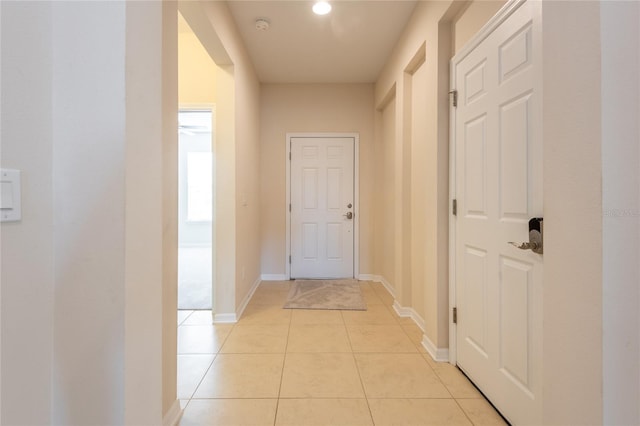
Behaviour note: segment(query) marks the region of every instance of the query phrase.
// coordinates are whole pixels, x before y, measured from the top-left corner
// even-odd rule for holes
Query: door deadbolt
[[[350,202],[347,206],[347,208],[352,208],[352,204]]]
[[[531,250],[535,253],[539,254],[543,254],[543,218],[532,218],[529,222],[529,242],[515,243],[517,242],[508,242],[513,246],[522,250]]]

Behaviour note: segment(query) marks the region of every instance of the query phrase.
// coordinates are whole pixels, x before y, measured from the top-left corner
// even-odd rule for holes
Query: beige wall
[[[241,308],[241,304],[246,302],[250,291],[259,283],[261,274],[261,253],[259,244],[261,215],[260,206],[260,155],[262,149],[260,143],[260,86],[249,59],[243,50],[243,59],[237,61],[235,66],[236,92],[236,188],[236,210],[237,214],[236,233],[237,238],[236,255],[236,309]]]
[[[545,266],[543,308],[543,423],[548,424],[597,424],[602,422],[602,290],[602,161],[600,34],[599,4],[594,2],[542,2],[543,74],[544,205],[545,225]],[[585,239],[586,231],[588,244],[574,244],[578,240]]]
[[[419,4],[375,86],[375,101],[378,108],[384,105],[392,88],[396,88],[394,142],[386,129],[390,129],[389,115],[385,112],[376,116],[385,123],[375,127],[383,129],[381,148],[395,143],[393,167],[384,160],[388,154],[384,149],[376,151],[376,163],[384,166],[386,170],[378,170],[380,174],[394,174],[394,215],[379,210],[382,222],[393,228],[393,245],[382,239],[376,241],[375,253],[382,253],[390,247],[394,248],[392,255],[385,254],[376,268],[384,278],[393,285],[399,305],[407,309],[424,329],[426,336],[433,348],[445,356],[448,343],[448,102],[448,61],[451,56],[451,37],[449,22],[464,4],[448,2],[424,2]],[[378,192],[374,205],[381,205],[385,202],[383,193]],[[394,258],[393,268],[384,264]]]
[[[395,196],[395,182],[396,112],[396,95],[394,86],[391,100],[386,101],[380,112],[376,116],[380,123],[380,136],[376,138],[375,162],[376,166],[375,186],[379,190],[374,194],[375,216],[375,248],[376,254],[375,275],[379,275],[391,289],[396,290],[395,267],[396,240],[395,235],[395,204],[397,200]]]
[[[454,53],[457,53],[498,11],[507,2],[503,0],[498,1],[486,0],[479,0],[471,2],[453,18],[452,26],[453,32],[453,45]]]
[[[262,274],[282,277],[285,273],[286,231],[285,227],[286,169],[285,153],[286,149],[285,139],[288,132],[355,132],[360,134],[360,207],[360,274],[373,274],[372,230],[373,224],[372,220],[373,210],[372,199],[374,171],[373,166],[373,87],[369,84],[289,84],[264,84],[262,88],[261,111],[261,160],[260,164],[261,192],[261,236]]]
[[[176,405],[177,391],[177,359],[174,355],[177,347],[177,329],[176,324],[178,260],[178,155],[177,124],[176,120],[178,103],[178,54],[176,17],[177,13],[177,2],[164,0],[162,10],[162,81],[162,178],[163,185],[162,196],[162,364],[162,417],[165,424],[178,414]]]
[[[602,2],[601,7],[602,105],[602,143],[603,183],[603,330],[603,424],[640,424],[640,341],[638,337],[640,332],[640,242],[640,146],[640,78],[640,2]]]
[[[0,151],[1,168],[21,169],[22,221],[0,223],[0,284],[1,288],[0,321],[0,401],[1,405],[0,424],[15,425],[49,424],[51,420],[51,391],[54,293],[53,208],[52,158],[53,146],[51,107],[52,15],[51,4],[45,5],[33,2],[0,2],[2,47],[1,52],[1,96]]]
[[[125,221],[126,225],[125,324],[125,424],[142,424],[164,420],[165,415],[178,408],[176,397],[176,343],[177,327],[175,321],[177,301],[177,214],[176,180],[177,154],[177,127],[175,118],[177,114],[177,3],[168,1],[160,3],[136,2],[127,5],[126,15],[127,43],[125,69],[127,97],[126,110],[126,164]],[[155,36],[159,31],[164,36],[159,39]],[[147,392],[139,392],[143,388],[154,389]]]
[[[254,69],[227,5],[223,2],[185,2],[180,4],[181,12],[205,48],[216,62],[216,96],[215,185],[215,259],[214,263],[215,279],[214,309],[218,320],[233,320],[243,307],[253,287],[260,282],[260,247],[256,242],[260,239],[259,183],[260,155],[260,116],[259,112],[260,86]]]
[[[163,10],[175,14],[175,3],[38,3],[2,5],[3,64],[11,64],[2,71],[2,165],[23,170],[23,221],[1,225],[3,249],[2,264],[2,424],[162,424],[164,393],[169,407],[175,407],[175,302],[176,282],[164,274],[166,263],[177,263],[177,257],[163,256],[163,245],[178,243],[163,231],[165,188],[163,126],[172,129],[165,142],[176,138],[175,108],[166,107],[177,82],[162,71],[162,59],[168,56],[159,35],[163,33]],[[164,304],[173,302],[173,309],[167,311]],[[167,27],[167,37],[178,35]],[[135,31],[127,31],[127,25],[135,26]],[[29,311],[28,318],[15,321]]]
[[[126,272],[125,261],[125,192],[126,114],[124,102],[126,93],[124,71],[126,6],[101,4],[92,16],[86,6],[60,3],[53,8],[53,32],[52,45],[56,46],[53,59],[52,102],[54,155],[53,161],[54,205],[68,206],[64,214],[54,210],[53,238],[55,255],[54,274],[55,281],[52,422],[62,424],[88,423],[93,418],[105,423],[124,423],[125,293]],[[79,336],[94,336],[84,340],[82,352],[74,348]],[[91,95],[80,87],[98,87],[103,89]],[[108,341],[111,351],[105,351],[98,341]],[[76,63],[77,52],[83,52],[83,61]],[[113,40],[120,40],[118,48],[112,46]]]
[[[178,35],[178,59],[179,69],[178,73],[179,81],[179,101],[181,105],[206,105],[215,103],[216,97],[216,65],[202,45],[195,34],[191,32],[183,32]],[[181,24],[187,26],[186,21]],[[180,14],[180,20],[184,20]]]
[[[219,84],[218,97],[216,108],[216,135],[214,143],[214,210],[213,261],[214,279],[213,310],[217,321],[224,321],[222,315],[228,314],[235,315],[236,309],[236,204],[236,183],[235,172],[236,168],[235,87],[234,75],[232,66],[220,66],[216,78]]]
[[[437,169],[424,167],[430,158],[434,158],[436,153],[433,145],[424,143],[428,138],[429,129],[425,118],[428,114],[428,96],[417,96],[421,93],[428,93],[428,79],[427,68],[423,62],[410,76],[410,95],[411,103],[409,112],[411,124],[410,142],[411,146],[411,191],[410,195],[411,205],[411,274],[411,305],[420,318],[424,319],[431,314],[437,313],[436,298],[426,299],[425,293],[434,294],[434,289],[424,288],[430,283],[426,280],[429,261],[436,258],[435,253],[435,242],[438,240],[428,233],[428,218],[433,217],[436,212],[430,211],[434,204],[430,200],[428,195],[431,188],[435,185],[437,177]],[[430,330],[433,336],[437,330]],[[436,321],[427,321],[431,325]]]

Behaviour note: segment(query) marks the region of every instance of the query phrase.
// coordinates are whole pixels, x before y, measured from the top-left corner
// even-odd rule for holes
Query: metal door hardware
[[[543,254],[543,218],[532,218],[529,222],[529,242],[515,243],[517,242],[508,242],[512,245],[519,249],[526,250],[531,250],[535,253],[539,254]]]
[[[351,212],[347,212],[347,213],[342,216],[344,216],[348,219],[352,219],[353,217],[353,213]]]

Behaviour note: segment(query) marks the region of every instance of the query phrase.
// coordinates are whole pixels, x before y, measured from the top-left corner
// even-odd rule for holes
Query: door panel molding
[[[291,254],[291,214],[289,207],[291,200],[291,140],[294,138],[353,138],[354,142],[354,203],[353,210],[354,214],[353,221],[353,274],[356,279],[359,275],[359,220],[360,212],[359,189],[359,133],[347,133],[320,132],[316,133],[286,133],[285,144],[286,193],[284,210],[286,219],[285,227],[286,231],[285,241],[286,245],[285,256],[285,276],[287,280],[291,278],[291,265],[289,261]]]

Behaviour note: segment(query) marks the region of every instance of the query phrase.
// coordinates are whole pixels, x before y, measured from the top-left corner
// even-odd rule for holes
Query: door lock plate
[[[517,248],[524,250],[531,250],[535,253],[539,254],[543,254],[543,218],[532,218],[529,222],[529,242],[518,243],[514,242],[508,242],[512,245]]]

